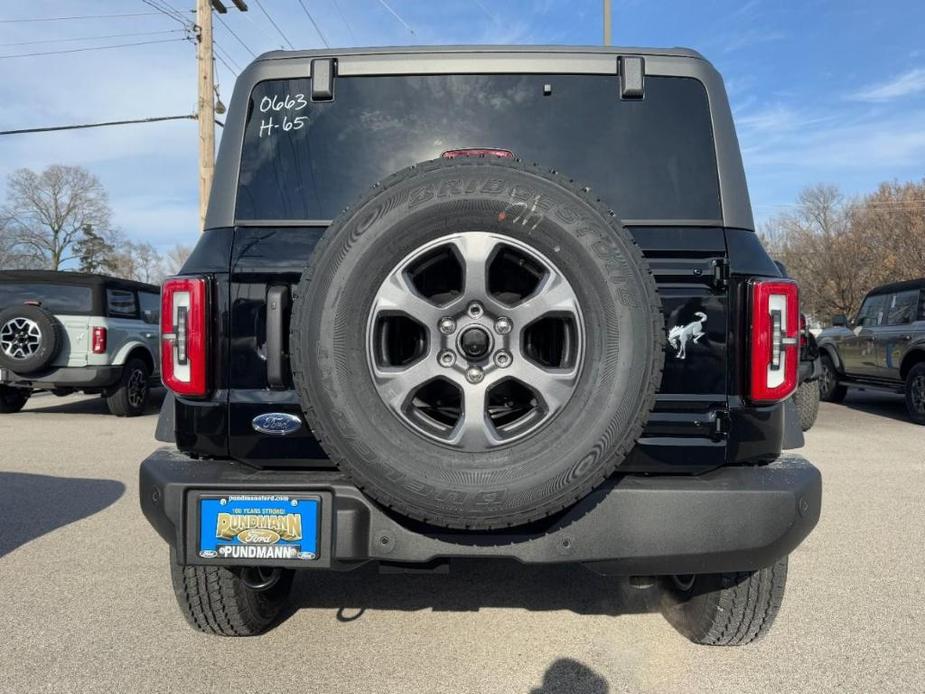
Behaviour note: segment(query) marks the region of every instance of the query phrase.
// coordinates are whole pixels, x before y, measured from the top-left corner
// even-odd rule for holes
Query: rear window
[[[517,157],[557,170],[592,189],[624,219],[721,219],[721,213],[711,121],[706,91],[700,82],[691,78],[647,77],[644,100],[620,100],[618,78],[611,75],[455,75],[340,77],[335,82],[335,99],[330,102],[309,102],[310,79],[266,81],[257,85],[252,93],[244,137],[236,211],[238,220],[331,219],[377,181],[411,164],[438,157],[448,149],[489,147],[512,150]]]
[[[92,309],[92,289],[88,287],[39,283],[11,283],[9,284],[0,284],[0,309],[22,304],[28,301],[37,301],[41,303],[42,307],[53,313],[66,314],[72,313],[77,314],[90,313]]]

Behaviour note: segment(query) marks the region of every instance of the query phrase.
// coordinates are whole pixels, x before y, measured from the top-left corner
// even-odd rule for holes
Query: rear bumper
[[[99,388],[111,386],[119,380],[122,370],[122,366],[87,366],[83,367],[63,367],[20,375],[5,369],[0,383],[22,387],[41,388],[66,387],[79,388]]]
[[[232,461],[194,460],[172,448],[160,448],[142,463],[140,473],[140,507],[153,527],[177,552],[178,561],[188,564],[223,563],[199,558],[193,526],[194,495],[202,491],[237,493],[317,491],[328,510],[322,522],[320,559],[313,567],[348,570],[370,561],[418,564],[454,557],[514,558],[526,563],[582,563],[607,574],[678,574],[752,570],[768,566],[797,547],[818,522],[821,502],[821,478],[818,470],[801,457],[788,455],[761,467],[727,467],[699,476],[627,476],[609,481],[544,527],[486,533],[447,531],[424,527],[390,513],[362,494],[345,476],[327,471],[261,471]]]

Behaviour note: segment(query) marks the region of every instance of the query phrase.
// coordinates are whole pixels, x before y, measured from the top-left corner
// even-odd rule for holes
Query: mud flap
[[[788,398],[784,403],[784,433],[782,446],[782,450],[791,450],[803,447],[805,443],[803,432],[800,425],[800,417],[795,404],[792,398]]]

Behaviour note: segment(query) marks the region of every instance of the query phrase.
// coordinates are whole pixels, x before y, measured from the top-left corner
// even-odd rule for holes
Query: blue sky
[[[724,74],[740,138],[756,217],[760,221],[791,204],[801,187],[818,182],[834,183],[850,194],[865,193],[884,180],[920,180],[925,174],[925,3],[921,0],[791,0],[701,1],[614,0],[614,43],[632,46],[687,46],[701,51]],[[138,0],[34,0],[3,3],[0,20],[142,12],[141,16],[36,22],[0,22],[0,56],[144,41],[163,43],[60,55],[0,58],[0,129],[192,113],[196,99],[194,47],[183,39],[179,24]],[[197,135],[194,121],[0,138],[0,177],[21,166],[39,169],[56,162],[83,165],[98,175],[109,191],[117,225],[131,238],[151,241],[162,248],[195,240],[197,220]],[[602,40],[600,0],[303,0],[331,45],[453,44],[457,43],[596,44]],[[277,49],[286,43],[259,8],[261,3],[296,48],[321,47],[321,39],[296,0],[249,0],[250,12],[230,11],[223,19],[254,53]],[[227,103],[236,70],[251,60],[251,54],[217,21],[216,34],[220,53],[233,70],[218,64],[220,90]],[[188,13],[192,0],[167,0],[166,4]],[[65,39],[99,36],[112,38],[74,41]]]

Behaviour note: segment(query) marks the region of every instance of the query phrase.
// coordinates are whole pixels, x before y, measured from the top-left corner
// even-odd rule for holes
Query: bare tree
[[[835,187],[820,185],[808,188],[801,193],[794,210],[773,218],[761,231],[771,255],[785,263],[790,274],[800,283],[802,310],[817,320],[826,321],[834,312],[855,315],[866,292],[878,284],[925,276],[925,182],[901,184],[895,183],[882,184],[875,193],[856,200],[847,200]]]
[[[84,168],[59,165],[52,165],[40,173],[27,169],[18,170],[9,176],[7,204],[2,215],[7,218],[17,247],[47,268],[57,270],[66,262],[74,258],[74,246],[88,225],[104,239],[109,233],[111,213],[106,193],[98,179]]]
[[[168,275],[173,275],[179,273],[181,269],[188,259],[192,252],[192,247],[187,245],[177,244],[172,249],[167,252],[165,263],[165,270]]]
[[[856,203],[845,199],[836,186],[816,185],[801,192],[795,209],[773,218],[762,231],[772,256],[786,264],[789,273],[800,283],[802,310],[819,320],[827,319],[832,313],[854,314],[865,292],[870,286],[870,275],[861,242],[851,222]]]
[[[165,275],[164,259],[153,245],[147,242],[122,241],[114,255],[114,273],[118,276],[125,278],[148,283],[157,284],[161,282]]]

